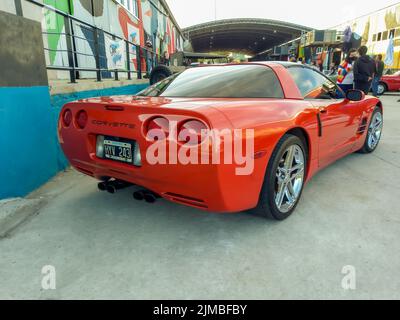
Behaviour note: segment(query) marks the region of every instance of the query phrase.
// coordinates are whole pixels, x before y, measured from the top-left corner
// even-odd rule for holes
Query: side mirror
[[[365,95],[363,91],[359,90],[351,89],[352,90],[348,90],[346,94],[346,99],[350,101],[361,101],[365,99]]]

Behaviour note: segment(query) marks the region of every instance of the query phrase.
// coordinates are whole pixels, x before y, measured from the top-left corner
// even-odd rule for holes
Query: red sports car
[[[214,212],[237,212],[251,209],[267,217],[279,220],[287,218],[297,207],[305,183],[318,171],[342,157],[354,152],[371,153],[378,147],[383,127],[383,110],[381,100],[351,89],[346,96],[329,78],[311,68],[297,64],[271,62],[212,66],[189,69],[166,79],[133,96],[122,96],[95,98],[69,103],[62,108],[58,125],[60,143],[72,166],[79,171],[100,180],[99,188],[111,192],[134,184],[142,188],[134,193],[135,199],[153,202],[160,197],[182,204]]]
[[[392,75],[383,75],[381,79],[378,88],[378,94],[381,95],[389,91],[399,91],[400,89],[400,70]]]

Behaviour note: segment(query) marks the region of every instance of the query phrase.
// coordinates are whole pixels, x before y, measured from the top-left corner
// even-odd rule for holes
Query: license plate
[[[120,162],[126,163],[133,164],[133,159],[134,143],[135,142],[120,138],[108,137],[104,137],[103,148],[104,146],[104,158]]]

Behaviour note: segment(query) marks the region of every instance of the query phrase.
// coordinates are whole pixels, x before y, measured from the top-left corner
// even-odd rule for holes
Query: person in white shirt
[[[353,66],[358,57],[357,50],[355,49],[351,49],[348,54],[346,58],[340,65],[338,68],[338,75],[337,82],[338,86],[344,91],[345,94],[348,90],[350,90],[354,88],[354,77]]]

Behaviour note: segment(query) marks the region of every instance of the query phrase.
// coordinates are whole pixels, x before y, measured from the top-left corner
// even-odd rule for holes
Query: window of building
[[[393,30],[390,30],[389,34],[389,38],[394,38],[395,37],[395,33],[396,29],[391,29]]]
[[[383,40],[387,40],[388,38],[388,31],[384,31],[386,32],[383,32],[382,39]]]
[[[400,37],[400,28],[397,28],[395,31],[395,38],[396,38]]]
[[[382,33],[380,32],[379,34],[378,32],[377,41],[381,41],[382,39]]]
[[[377,34],[374,34],[373,36],[373,40],[371,41],[375,42],[377,39]]]
[[[117,2],[121,4],[123,6],[131,13],[135,16],[138,17],[137,0],[117,0]]]

